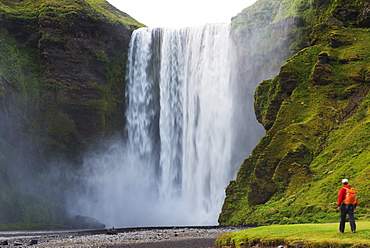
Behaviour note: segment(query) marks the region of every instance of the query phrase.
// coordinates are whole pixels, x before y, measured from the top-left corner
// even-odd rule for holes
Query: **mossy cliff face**
[[[119,11],[104,0],[49,1],[43,0],[1,0],[0,5],[0,127],[0,186],[1,190],[0,223],[37,223],[42,224],[56,222],[55,216],[62,212],[59,205],[52,206],[44,200],[54,198],[61,201],[64,196],[60,194],[68,183],[68,176],[61,174],[52,178],[50,171],[56,169],[56,160],[66,160],[76,162],[76,156],[86,141],[101,138],[121,129],[124,123],[125,67],[129,41],[133,30],[144,26],[128,15]],[[56,188],[45,190],[38,187],[51,184]],[[68,169],[59,168],[58,174]]]
[[[25,65],[20,65],[19,59],[33,65],[32,72],[34,79],[30,86],[39,104],[38,121],[42,123],[41,128],[46,134],[46,138],[51,138],[53,145],[48,144],[47,153],[53,150],[61,150],[74,151],[86,138],[95,137],[101,137],[122,125],[123,117],[118,115],[124,106],[125,58],[132,29],[143,26],[127,15],[116,10],[105,1],[42,1],[2,1],[2,15],[3,55],[12,59],[13,65],[9,63],[4,63],[2,78],[3,85],[23,85],[28,83],[30,68]],[[15,63],[19,65],[18,73],[25,73],[23,83],[14,72],[13,79],[10,71]],[[19,47],[28,51],[30,58],[21,58],[24,51],[19,51]],[[15,51],[9,54],[6,47],[12,47]],[[9,94],[23,93],[9,90]]]
[[[297,39],[306,40],[306,47],[287,60],[276,77],[262,82],[255,91],[255,109],[257,118],[266,129],[266,134],[241,166],[236,179],[226,188],[226,197],[219,220],[222,225],[285,223],[337,221],[336,199],[342,178],[349,178],[352,185],[358,190],[360,206],[357,211],[357,218],[366,217],[369,211],[370,195],[368,191],[370,174],[369,127],[370,52],[369,1],[309,1],[302,6],[296,6],[303,11],[291,12],[302,20],[304,32]],[[282,5],[290,1],[281,1]],[[291,7],[296,3],[292,0]]]

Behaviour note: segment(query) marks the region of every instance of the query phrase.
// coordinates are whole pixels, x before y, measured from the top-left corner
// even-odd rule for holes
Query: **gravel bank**
[[[22,232],[11,234],[4,232],[0,232],[0,247],[61,247],[69,248],[82,247],[112,247],[135,248],[165,248],[169,247],[184,248],[189,247],[206,248],[215,247],[214,241],[219,236],[224,233],[246,229],[247,228],[227,227],[174,227],[172,228],[133,228],[117,229],[113,230],[113,234],[107,234],[107,230],[97,230],[69,231],[37,233],[29,232]]]

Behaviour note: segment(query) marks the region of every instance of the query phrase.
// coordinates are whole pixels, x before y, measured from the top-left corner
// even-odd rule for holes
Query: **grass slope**
[[[249,229],[237,232],[228,233],[223,235],[216,240],[217,244],[224,247],[231,245],[233,247],[250,247],[259,244],[263,246],[274,246],[283,245],[305,247],[370,247],[370,222],[361,221],[356,223],[358,229],[357,233],[351,233],[349,230],[348,222],[346,227],[347,232],[343,234],[338,233],[338,223],[312,224],[279,225],[266,226]]]
[[[22,1],[6,0],[2,0],[0,3],[0,17],[3,15],[10,16],[14,16],[32,19],[35,18],[42,18],[46,14],[52,12],[56,20],[61,20],[65,17],[74,13],[90,12],[89,16],[94,19],[108,20],[113,23],[119,24],[120,23],[124,24],[128,28],[135,29],[139,27],[144,27],[145,25],[139,22],[126,13],[120,11],[104,0],[66,0],[62,2],[55,0],[35,0],[37,1],[29,0]]]
[[[254,224],[291,224],[321,222],[333,222],[336,218],[336,199],[341,179],[348,178],[359,194],[361,207],[358,212],[358,217],[362,220],[367,220],[370,213],[370,195],[368,189],[370,185],[370,142],[369,138],[370,124],[370,32],[370,28],[346,27],[326,22],[315,25],[310,36],[312,43],[290,58],[281,69],[279,75],[272,79],[262,82],[257,88],[255,98],[256,116],[267,129],[267,133],[253,151],[252,155],[242,164],[235,181],[232,181],[226,191],[226,199],[218,222],[223,225]]]

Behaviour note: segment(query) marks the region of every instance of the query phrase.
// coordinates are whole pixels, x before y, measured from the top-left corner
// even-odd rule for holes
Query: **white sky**
[[[132,0],[128,1],[120,0],[108,0],[112,5],[136,19],[138,21],[150,27],[170,27],[174,28],[183,27],[190,27],[203,25],[209,23],[229,23],[231,19],[245,8],[257,1],[258,0],[189,0],[185,1],[167,0]]]

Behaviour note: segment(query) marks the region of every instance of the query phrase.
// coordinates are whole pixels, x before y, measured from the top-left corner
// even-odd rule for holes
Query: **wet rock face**
[[[329,39],[330,47],[335,48],[337,48],[343,46],[350,45],[352,44],[351,40],[346,39],[340,35],[333,33],[331,33],[329,37]]]
[[[337,77],[333,70],[332,66],[330,64],[322,63],[317,63],[314,68],[312,78],[313,76],[312,83],[314,85],[327,85],[335,81]]]
[[[15,38],[16,41],[24,45],[25,46],[33,48],[37,48],[38,44],[38,40],[39,40],[41,36],[38,32],[38,27],[37,20],[26,20],[14,18],[3,19],[3,25],[6,26],[7,30],[11,36]]]
[[[364,5],[361,13],[362,19],[362,21],[360,23],[361,25],[366,26],[368,27],[370,24],[370,1],[366,0],[365,2],[364,0]]]
[[[286,66],[282,66],[280,70],[279,77],[279,83],[282,89],[282,93],[283,97],[281,98],[286,98],[291,95],[292,91],[296,88],[297,84],[297,80],[295,75],[294,74],[290,69],[291,68],[286,68]]]
[[[352,2],[346,1],[335,3],[333,3],[333,16],[338,19],[345,22],[347,26],[348,25],[352,25],[364,27],[369,27],[370,23],[370,1],[368,0],[361,0],[363,1]]]
[[[37,118],[36,122],[41,126],[36,128],[44,131],[44,135],[48,141],[44,153],[51,157],[55,153],[63,153],[73,157],[81,145],[86,139],[102,137],[116,130],[121,130],[124,123],[125,76],[126,56],[132,31],[123,24],[111,22],[97,15],[93,15],[88,11],[83,10],[79,12],[58,16],[58,9],[52,10],[41,10],[37,17],[27,18],[15,15],[8,18],[2,17],[1,32],[15,40],[18,46],[28,49],[34,54],[40,64],[39,71],[31,73],[39,74],[40,82],[37,96],[32,96],[39,106],[32,106],[33,117]],[[2,84],[6,92],[2,97],[9,98],[17,94],[24,94],[14,91],[14,87],[8,90],[6,84],[13,85],[20,84],[2,77]]]
[[[60,22],[55,22],[45,19],[40,20],[40,32],[42,36],[39,42],[39,47],[44,65],[45,83],[49,97],[48,100],[58,104],[60,110],[68,116],[75,126],[76,130],[82,137],[103,136],[106,131],[106,121],[109,117],[107,115],[105,106],[110,105],[113,109],[110,111],[123,111],[123,105],[116,105],[108,100],[105,94],[109,93],[120,102],[124,102],[124,71],[125,61],[118,61],[121,71],[119,77],[113,80],[120,83],[119,91],[115,92],[111,91],[111,79],[108,75],[109,65],[117,59],[117,54],[123,54],[127,53],[129,38],[130,40],[131,31],[120,26],[114,26],[99,21],[91,22],[91,20],[79,19],[79,16],[74,16],[69,21],[69,25],[67,26]],[[120,120],[113,126],[122,124],[122,120]]]

